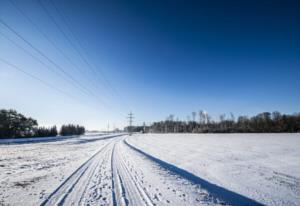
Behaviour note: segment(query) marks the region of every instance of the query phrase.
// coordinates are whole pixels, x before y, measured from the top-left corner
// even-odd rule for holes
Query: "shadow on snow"
[[[209,182],[187,171],[176,166],[166,162],[148,154],[137,148],[128,143],[125,139],[124,143],[132,149],[145,156],[151,160],[158,164],[162,167],[186,179],[195,184],[200,186],[204,189],[205,189],[209,192],[216,198],[218,198],[226,202],[227,204],[239,206],[244,205],[258,206],[262,206],[263,204],[249,198],[237,193]]]

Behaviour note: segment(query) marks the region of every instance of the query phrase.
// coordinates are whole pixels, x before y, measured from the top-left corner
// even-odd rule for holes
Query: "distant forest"
[[[187,117],[187,121],[174,120],[174,115],[169,115],[165,121],[155,122],[149,126],[141,126],[129,128],[126,128],[127,131],[138,132],[170,133],[282,133],[284,132],[289,133],[293,133],[300,132],[300,113],[296,113],[292,115],[282,114],[278,112],[264,112],[251,117],[245,116],[240,116],[236,118],[231,113],[227,119],[226,114],[220,115],[220,116],[218,121],[214,121],[209,114],[203,111],[198,112],[200,113],[192,112],[192,115]]]
[[[56,126],[50,127],[49,128],[43,127],[39,127],[37,120],[25,116],[21,114],[14,110],[10,110],[0,109],[0,138],[6,138],[29,137],[42,137],[57,136],[58,132]],[[85,128],[82,126],[69,124],[67,125],[63,125],[60,130],[59,134],[63,136],[70,135],[80,135],[85,133]]]

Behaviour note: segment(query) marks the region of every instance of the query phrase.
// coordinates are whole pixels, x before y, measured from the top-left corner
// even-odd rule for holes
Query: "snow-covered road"
[[[34,143],[15,145],[0,145],[1,150],[0,173],[1,180],[0,187],[0,204],[7,205],[28,205],[96,205],[135,205],[139,206],[148,205],[263,205],[256,201],[229,189],[208,181],[186,169],[166,160],[165,155],[153,156],[155,149],[141,149],[145,146],[138,141],[147,143],[147,139],[144,140],[140,137],[123,135],[109,138],[105,136],[97,137],[84,137],[68,139],[63,141],[55,142]],[[159,151],[164,152],[163,148],[158,147]],[[195,165],[197,161],[190,159]]]

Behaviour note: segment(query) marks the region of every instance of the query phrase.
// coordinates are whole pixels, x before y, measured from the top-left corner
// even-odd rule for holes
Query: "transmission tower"
[[[128,124],[129,122],[128,130],[130,136],[132,133],[132,125],[134,117],[132,112],[129,113],[127,119],[128,117]]]

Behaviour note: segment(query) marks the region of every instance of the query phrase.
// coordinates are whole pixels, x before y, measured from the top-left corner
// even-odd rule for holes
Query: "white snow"
[[[130,136],[113,134],[109,135],[99,135],[95,134],[62,139],[58,138],[43,139],[33,142],[28,139],[29,143],[16,141],[12,142],[0,141],[0,205],[56,205],[203,205],[300,205],[300,134],[141,134]]]
[[[267,205],[300,205],[300,134],[148,134],[131,137],[127,140],[130,144],[162,160],[184,169],[208,181],[250,198]]]
[[[0,149],[0,204],[9,205],[23,205],[25,200],[26,205],[38,205],[45,197],[48,194],[58,187],[61,182],[62,182],[75,170],[109,141],[111,140],[106,138],[115,135],[107,135],[105,136],[79,136],[60,139],[62,137],[42,138],[26,138],[10,140],[11,141],[1,140]],[[27,139],[30,143],[23,143]],[[100,140],[104,138],[105,140]]]

